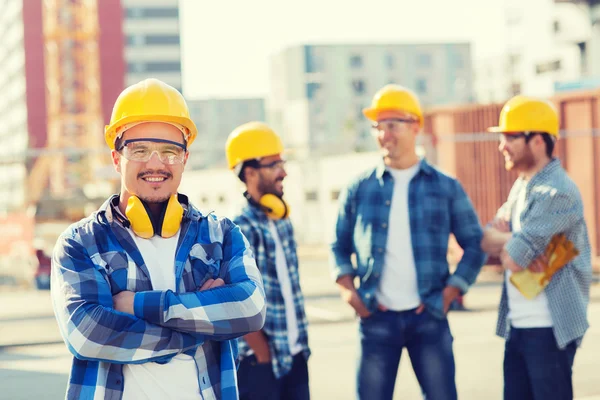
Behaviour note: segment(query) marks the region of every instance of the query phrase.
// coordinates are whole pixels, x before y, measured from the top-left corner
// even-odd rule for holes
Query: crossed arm
[[[70,351],[76,358],[117,363],[138,363],[168,359],[174,355],[196,347],[208,340],[224,340],[238,337],[261,328],[264,322],[265,312],[264,293],[260,276],[252,258],[248,253],[245,239],[235,227],[224,241],[224,268],[228,269],[222,286],[218,280],[206,283],[202,291],[178,294],[171,291],[152,291],[132,293],[134,313],[124,312],[116,299],[117,308],[113,308],[113,299],[104,268],[95,264],[80,243],[72,238],[64,237],[59,241],[53,260],[52,294],[54,310],[63,337]]]

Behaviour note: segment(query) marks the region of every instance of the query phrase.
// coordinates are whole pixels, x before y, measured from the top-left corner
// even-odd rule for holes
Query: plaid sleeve
[[[76,358],[84,360],[104,361],[114,363],[141,363],[151,361],[168,360],[174,355],[195,347],[203,343],[202,337],[182,333],[149,323],[132,315],[116,311],[112,307],[112,294],[103,267],[92,260],[74,234],[62,236],[58,241],[53,254],[51,292],[54,310],[61,334],[69,350]]]
[[[355,275],[355,270],[351,261],[351,257],[354,248],[353,237],[355,222],[355,212],[353,199],[354,193],[351,187],[347,187],[340,193],[339,200],[339,209],[335,228],[333,241],[331,245],[331,259],[332,277],[336,280],[345,275]]]
[[[462,293],[466,293],[471,285],[474,283],[487,257],[480,246],[483,235],[482,228],[477,215],[471,202],[460,183],[455,180],[455,190],[451,205],[451,217],[452,231],[458,243],[463,250],[463,255],[454,273],[448,280],[448,284],[456,287],[460,289]]]
[[[223,259],[221,268],[226,270],[224,286],[208,290],[184,293],[175,293],[171,291],[153,291],[139,292],[135,294],[134,305],[135,315],[150,322],[179,331],[198,334],[210,340],[225,340],[235,338],[261,329],[265,321],[266,309],[265,297],[262,280],[248,241],[237,226],[225,218],[223,224]]]
[[[565,232],[583,219],[582,206],[570,192],[547,192],[542,194],[537,194],[536,198],[531,200],[534,204],[530,208],[521,224],[521,231],[513,233],[512,238],[506,243],[506,251],[516,264],[524,268],[528,267],[536,257],[542,254],[550,240],[552,235]]]

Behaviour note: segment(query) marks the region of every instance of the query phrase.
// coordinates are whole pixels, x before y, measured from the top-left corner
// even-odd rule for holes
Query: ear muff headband
[[[264,194],[258,202],[251,197],[248,192],[244,192],[244,196],[248,201],[251,204],[259,208],[264,211],[267,216],[271,219],[276,220],[287,218],[289,216],[290,208],[288,204],[280,197],[273,194]]]
[[[177,194],[173,194],[163,207],[162,211],[157,218],[153,217],[146,203],[136,196],[129,197],[125,213],[131,225],[131,228],[136,235],[143,238],[148,239],[157,234],[165,238],[173,237],[179,229],[183,216],[184,209],[179,202]]]

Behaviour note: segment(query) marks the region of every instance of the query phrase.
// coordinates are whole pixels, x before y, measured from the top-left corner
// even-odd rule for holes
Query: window
[[[352,81],[352,84],[355,94],[360,95],[365,93],[365,85],[363,80],[361,79],[357,79]]]
[[[317,91],[321,89],[321,84],[319,83],[314,82],[310,82],[306,84],[306,95],[308,99],[312,99],[316,96]]]
[[[395,66],[395,59],[393,55],[389,53],[385,55],[385,64],[388,69],[393,69]]]
[[[180,44],[180,35],[147,35],[144,42],[148,45],[176,45]]]
[[[432,61],[431,56],[430,54],[422,53],[417,56],[417,66],[420,67],[431,67]]]
[[[426,94],[427,92],[427,80],[425,79],[417,79],[416,84],[416,89],[419,94]]]
[[[338,200],[340,193],[340,191],[339,190],[335,190],[331,192],[331,200],[334,201]]]
[[[305,73],[312,73],[319,72],[323,71],[324,67],[324,63],[323,58],[319,55],[314,47],[310,46],[305,46]]]
[[[350,57],[350,66],[353,68],[361,68],[363,65],[363,60],[361,56],[359,55],[354,55]]]
[[[553,29],[554,33],[560,33],[561,29],[560,22],[556,20],[554,21],[553,22]]]
[[[316,191],[307,191],[305,194],[305,200],[308,201],[317,201],[318,199],[318,195]]]
[[[150,62],[145,64],[145,72],[164,72],[181,71],[181,65],[180,61],[174,61],[170,62],[167,61],[163,62]]]
[[[133,19],[152,18],[177,18],[179,15],[178,8],[147,8],[134,7],[130,8],[126,8],[125,13],[127,18]]]
[[[559,71],[561,68],[561,62],[560,60],[556,60],[554,61],[538,64],[536,66],[536,74],[541,74],[546,72]]]

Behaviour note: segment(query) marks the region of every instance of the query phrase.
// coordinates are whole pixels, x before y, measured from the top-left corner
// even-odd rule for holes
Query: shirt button
[[[382,222],[381,227],[385,229],[386,227],[387,229],[387,223],[383,223]]]
[[[378,252],[381,253],[383,253],[383,248],[378,248]]]
[[[370,293],[366,293],[365,296],[367,299],[371,297],[371,294]]]
[[[391,202],[390,200],[387,200],[385,203],[386,206],[390,206]]]

